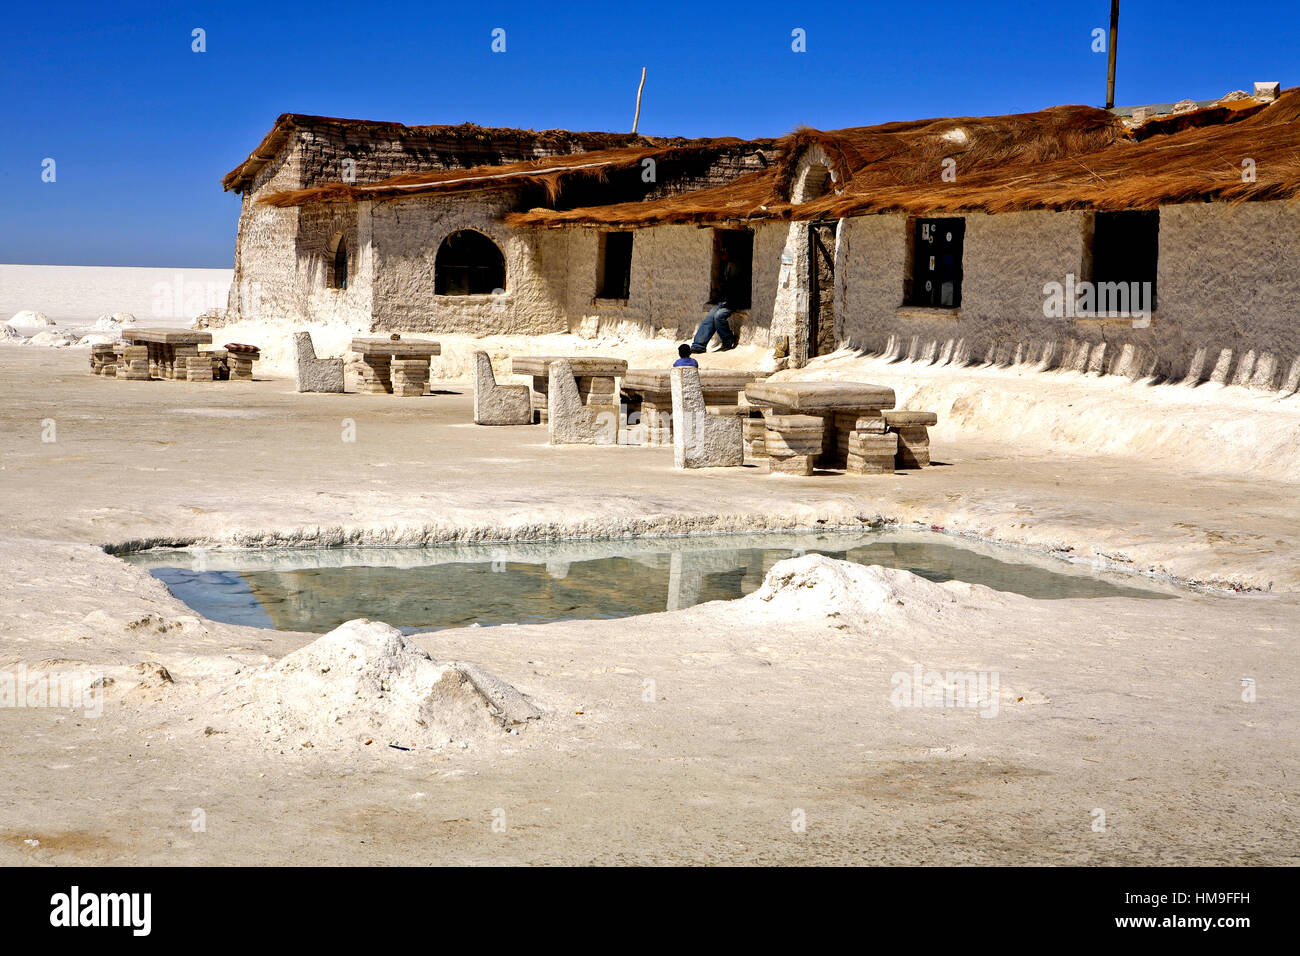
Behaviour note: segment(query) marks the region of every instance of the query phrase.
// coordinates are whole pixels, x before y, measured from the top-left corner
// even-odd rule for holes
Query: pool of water
[[[1123,597],[1169,599],[1178,593],[1172,586],[1073,565],[1055,559],[929,534],[897,532],[831,532],[798,534],[706,536],[589,542],[551,542],[504,546],[472,545],[408,548],[291,549],[242,551],[162,550],[126,555],[124,560],[147,569],[194,611],[214,621],[321,634],[348,620],[363,617],[385,621],[409,633],[461,626],[621,617],[679,609],[709,601],[738,598],[758,588],[775,562],[812,551],[858,563],[906,569],[933,581],[960,580],[1044,599]]]

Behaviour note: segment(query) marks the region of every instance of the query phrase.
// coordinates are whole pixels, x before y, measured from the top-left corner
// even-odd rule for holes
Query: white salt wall
[[[104,313],[125,312],[135,315],[138,325],[185,327],[207,308],[225,308],[233,272],[229,269],[188,269],[76,266],[0,265],[0,324],[22,309],[44,313],[56,323],[56,328],[75,329],[91,326]]]
[[[906,217],[900,214],[856,217],[847,221],[846,269],[836,271],[844,302],[841,343],[882,353],[893,348],[915,357],[942,353],[946,343],[960,342],[962,354],[978,362],[1011,363],[1018,353],[1041,355],[1054,348],[1048,366],[1071,364],[1067,346],[1091,345],[1096,368],[1115,374],[1156,374],[1173,380],[1241,382],[1263,389],[1295,390],[1300,365],[1300,208],[1285,202],[1258,202],[1235,205],[1199,203],[1161,207],[1156,311],[1148,328],[1044,316],[1044,284],[1081,276],[1084,252],[1084,212],[966,213],[961,307],[956,318],[901,310],[906,254]]]
[[[374,203],[371,228],[374,246],[372,293],[374,323],[377,330],[452,331],[477,334],[566,331],[568,325],[559,296],[538,256],[536,232],[506,228],[496,220],[517,202],[517,197],[507,190],[438,197],[422,196],[400,201]],[[505,258],[506,280],[504,295],[439,296],[435,294],[435,261],[440,244],[450,233],[471,228],[493,239]]]
[[[689,339],[708,312],[713,250],[713,230],[689,225],[668,225],[635,230],[628,300],[597,299],[598,229],[543,230],[539,239],[552,289],[561,290],[571,330],[674,340]],[[779,260],[786,229],[785,225],[757,225],[754,232],[752,304],[735,319],[741,343],[768,346],[777,291]]]
[[[1209,347],[1214,354],[1231,347],[1241,357],[1248,351],[1274,353],[1276,375],[1281,378],[1300,349],[1300,207],[1288,202],[1253,202],[1230,206],[1223,204],[1188,204],[1162,208],[1160,220],[1160,256],[1156,326],[1161,335],[1183,337],[1190,346]]]

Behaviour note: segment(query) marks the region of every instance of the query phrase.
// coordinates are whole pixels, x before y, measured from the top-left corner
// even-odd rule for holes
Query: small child
[[[692,356],[692,347],[688,344],[680,344],[678,351],[679,357],[674,363],[674,367],[698,367],[698,363]]]

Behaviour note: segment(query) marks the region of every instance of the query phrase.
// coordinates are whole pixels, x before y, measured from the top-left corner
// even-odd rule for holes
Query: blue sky
[[[222,175],[243,160],[282,111],[426,123],[630,130],[638,71],[649,68],[640,131],[653,135],[779,135],[800,124],[831,128],[921,117],[1016,112],[1062,103],[1103,104],[1107,56],[1091,51],[1092,29],[1107,25],[1110,0],[935,0],[925,3],[751,3],[612,0],[607,3],[273,3],[9,4],[0,48],[0,263],[230,267],[240,203],[219,186]],[[1122,0],[1116,101],[1120,105],[1211,98],[1261,79],[1300,84],[1300,9],[1286,0],[1258,12],[1206,0]],[[495,27],[506,29],[506,52],[490,51]],[[806,54],[790,50],[795,28],[806,31]],[[193,29],[206,31],[206,53],[191,51]],[[44,159],[55,160],[55,182],[42,182]]]

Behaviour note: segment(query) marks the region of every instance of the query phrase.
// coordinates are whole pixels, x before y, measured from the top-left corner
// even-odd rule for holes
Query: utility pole
[[[1106,109],[1112,109],[1114,105],[1114,91],[1117,49],[1117,39],[1119,15],[1119,0],[1111,0],[1108,58],[1108,71],[1106,105]]]
[[[637,133],[639,122],[639,117],[641,108],[642,92],[644,88],[646,76],[646,68],[643,67],[637,93],[636,104],[636,108],[632,130],[633,135]]]

